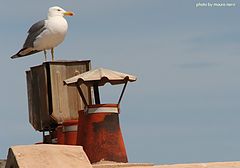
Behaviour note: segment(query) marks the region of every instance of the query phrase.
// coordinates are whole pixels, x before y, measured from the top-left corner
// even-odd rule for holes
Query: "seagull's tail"
[[[11,55],[11,59],[14,59],[20,57],[16,54],[12,56]]]
[[[24,48],[22,49],[16,54],[10,57],[13,59],[22,57],[37,53],[38,52],[42,51],[40,50],[34,50],[31,48]]]

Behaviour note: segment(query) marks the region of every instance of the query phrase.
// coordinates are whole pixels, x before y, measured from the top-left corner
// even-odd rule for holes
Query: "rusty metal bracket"
[[[83,101],[85,106],[88,106],[88,104],[84,95],[80,86],[78,85],[77,84],[77,88],[80,95]]]
[[[126,83],[125,83],[122,91],[118,101],[118,105],[119,105],[121,101],[125,90],[128,82],[127,80]]]

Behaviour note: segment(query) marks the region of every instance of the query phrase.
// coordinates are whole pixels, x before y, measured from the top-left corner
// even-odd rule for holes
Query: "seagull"
[[[48,15],[47,19],[39,21],[31,26],[31,27],[28,31],[28,35],[22,48],[19,52],[12,56],[11,57],[12,59],[26,56],[37,53],[38,52],[44,51],[45,61],[47,61],[47,50],[51,50],[52,61],[54,61],[54,47],[58,46],[59,44],[63,42],[64,39],[67,32],[68,26],[68,24],[64,17],[65,16],[72,16],[75,14],[74,13],[70,11],[66,11],[60,7],[56,6],[49,8]]]

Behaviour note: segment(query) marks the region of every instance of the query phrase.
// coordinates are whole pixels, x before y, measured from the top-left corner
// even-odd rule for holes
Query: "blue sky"
[[[28,28],[35,22],[46,17],[48,8],[52,6],[59,5],[65,9],[74,11],[76,15],[72,17],[68,17],[69,29],[67,36],[64,42],[56,48],[56,59],[83,60],[91,59],[93,68],[103,67],[136,75],[139,78],[137,82],[129,84],[121,106],[121,125],[130,162],[177,163],[219,161],[234,161],[239,159],[240,151],[240,135],[238,131],[240,127],[240,80],[239,76],[240,68],[240,23],[238,19],[240,15],[240,2],[232,0],[221,1],[167,0],[105,0],[57,1],[53,2],[45,1],[17,1],[9,0],[0,5],[1,22],[0,37],[1,60],[0,65],[1,86],[0,91],[0,126],[2,130],[0,141],[0,158],[5,158],[9,147],[13,145],[30,144],[41,141],[41,133],[36,132],[28,122],[28,111],[25,72],[30,67],[41,64],[44,59],[43,52],[21,59],[11,60],[10,56],[20,49],[26,37]],[[101,89],[103,102],[113,101],[117,99],[119,88],[107,86]],[[195,8],[198,2],[235,3],[236,7],[205,7]]]

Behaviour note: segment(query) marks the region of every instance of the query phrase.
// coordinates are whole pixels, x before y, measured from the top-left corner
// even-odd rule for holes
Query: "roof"
[[[122,84],[128,82],[128,81],[133,82],[137,80],[137,77],[134,76],[129,74],[124,73],[111,70],[103,68],[98,68],[75,76],[71,78],[64,80],[64,84],[69,85],[80,85],[83,83],[90,86],[97,83],[98,86],[102,86],[109,82],[109,83],[113,85]]]

